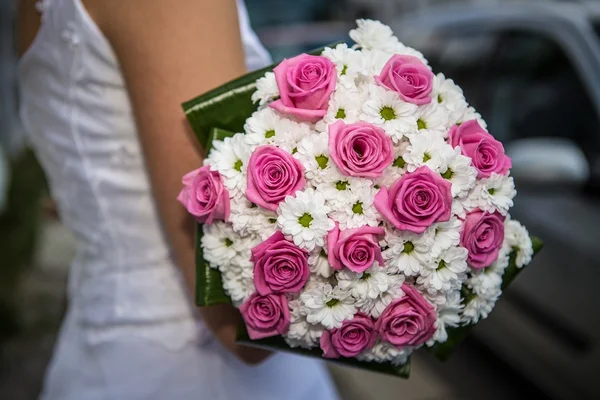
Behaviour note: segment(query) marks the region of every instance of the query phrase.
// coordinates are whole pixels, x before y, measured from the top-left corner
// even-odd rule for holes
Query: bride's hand
[[[154,194],[165,231],[177,263],[181,268],[190,289],[194,288],[195,273],[194,262],[194,222],[176,199],[181,187],[181,176],[201,165],[201,152],[184,117],[180,104],[246,72],[235,0],[179,0],[173,3],[162,0],[84,0],[86,7],[108,39],[116,54],[125,77]],[[257,363],[268,357],[268,352],[235,345],[236,328],[242,321],[235,307],[224,305],[204,308],[200,310],[206,324],[226,347],[246,363]]]

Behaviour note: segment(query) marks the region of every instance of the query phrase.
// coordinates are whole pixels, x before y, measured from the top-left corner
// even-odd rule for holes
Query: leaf
[[[208,263],[204,260],[201,241],[203,235],[202,224],[197,224],[196,241],[196,302],[197,306],[208,306],[222,304],[230,304],[231,300],[224,291],[221,277],[221,273],[217,270],[210,267]]]
[[[218,128],[212,128],[212,129],[205,144],[207,150],[213,149],[212,148],[213,142],[216,140],[222,140],[226,138],[227,137],[231,137],[235,135],[235,133],[224,129]]]
[[[291,353],[320,359],[345,366],[359,368],[365,370],[387,374],[407,379],[410,375],[411,365],[410,357],[404,365],[396,366],[389,362],[381,363],[362,361],[352,358],[341,357],[337,359],[326,359],[322,358],[322,350],[318,348],[313,349],[295,348],[290,347],[281,336],[278,336],[255,340],[250,339],[244,326],[241,326],[238,331],[237,339],[237,343],[246,345],[246,346]]]
[[[448,329],[448,338],[446,342],[442,343],[438,343],[428,349],[432,353],[441,361],[447,361],[454,351],[460,342],[462,342],[476,325],[477,324],[470,324],[470,325],[453,328]],[[515,263],[516,257],[516,252],[513,251],[510,256],[509,266],[507,268],[503,276],[502,290],[505,290],[516,277],[521,272],[523,268],[518,268]],[[543,247],[543,242],[539,238],[531,236],[534,252],[534,256],[539,253]],[[463,297],[467,297],[469,293],[463,293]]]
[[[251,96],[256,87],[256,80],[263,77],[265,73],[273,70],[277,63],[250,73],[229,82],[182,104],[183,109],[190,124],[200,144],[205,144],[208,140],[212,129],[216,127],[236,133],[242,132],[245,122],[259,106],[251,101]],[[308,52],[313,55],[320,55],[325,47]],[[339,42],[327,46],[332,47],[336,46]]]

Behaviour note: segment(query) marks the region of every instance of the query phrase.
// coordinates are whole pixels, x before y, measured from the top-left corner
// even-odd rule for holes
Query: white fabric
[[[78,241],[77,254],[72,264],[69,285],[70,309],[48,375],[43,398],[48,400],[123,399],[305,399],[304,390],[313,387],[310,399],[333,399],[334,395],[323,367],[315,361],[280,354],[260,368],[246,368],[221,351],[199,321],[183,287],[177,268],[173,265],[154,205],[129,101],[120,69],[111,47],[78,0],[47,0],[42,3],[43,22],[35,41],[20,62],[21,119],[46,173],[63,222],[75,233]],[[239,4],[241,26],[248,67],[253,70],[269,62],[268,56],[249,26],[243,4]]]

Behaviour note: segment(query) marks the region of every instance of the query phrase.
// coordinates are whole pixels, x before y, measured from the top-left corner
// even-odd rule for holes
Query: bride
[[[259,400],[328,400],[337,398],[324,366],[314,360],[243,347],[235,344],[236,326],[241,322],[238,312],[229,305],[195,309],[190,301],[194,280],[193,222],[176,200],[183,174],[201,165],[201,150],[195,144],[179,104],[243,73],[270,63],[267,55],[250,28],[244,6],[232,0],[144,0],[47,0],[36,4],[42,18],[39,27],[34,0],[21,0],[19,19],[21,47],[27,50],[20,61],[21,119],[39,159],[46,172],[64,224],[76,234],[79,249],[71,267],[69,283],[70,304],[46,378],[42,400],[230,399]]]

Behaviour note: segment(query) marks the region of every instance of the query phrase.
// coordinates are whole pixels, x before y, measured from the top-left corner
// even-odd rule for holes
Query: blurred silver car
[[[546,2],[505,3],[491,6],[444,7],[409,16],[391,25],[402,41],[422,51],[436,72],[442,72],[462,87],[468,100],[483,116],[491,133],[504,142],[507,151],[513,158],[513,173],[519,194],[511,214],[547,243],[544,251],[508,290],[490,318],[474,331],[474,336],[554,399],[600,399],[600,386],[596,380],[600,367],[600,40],[600,4],[581,2]]]

